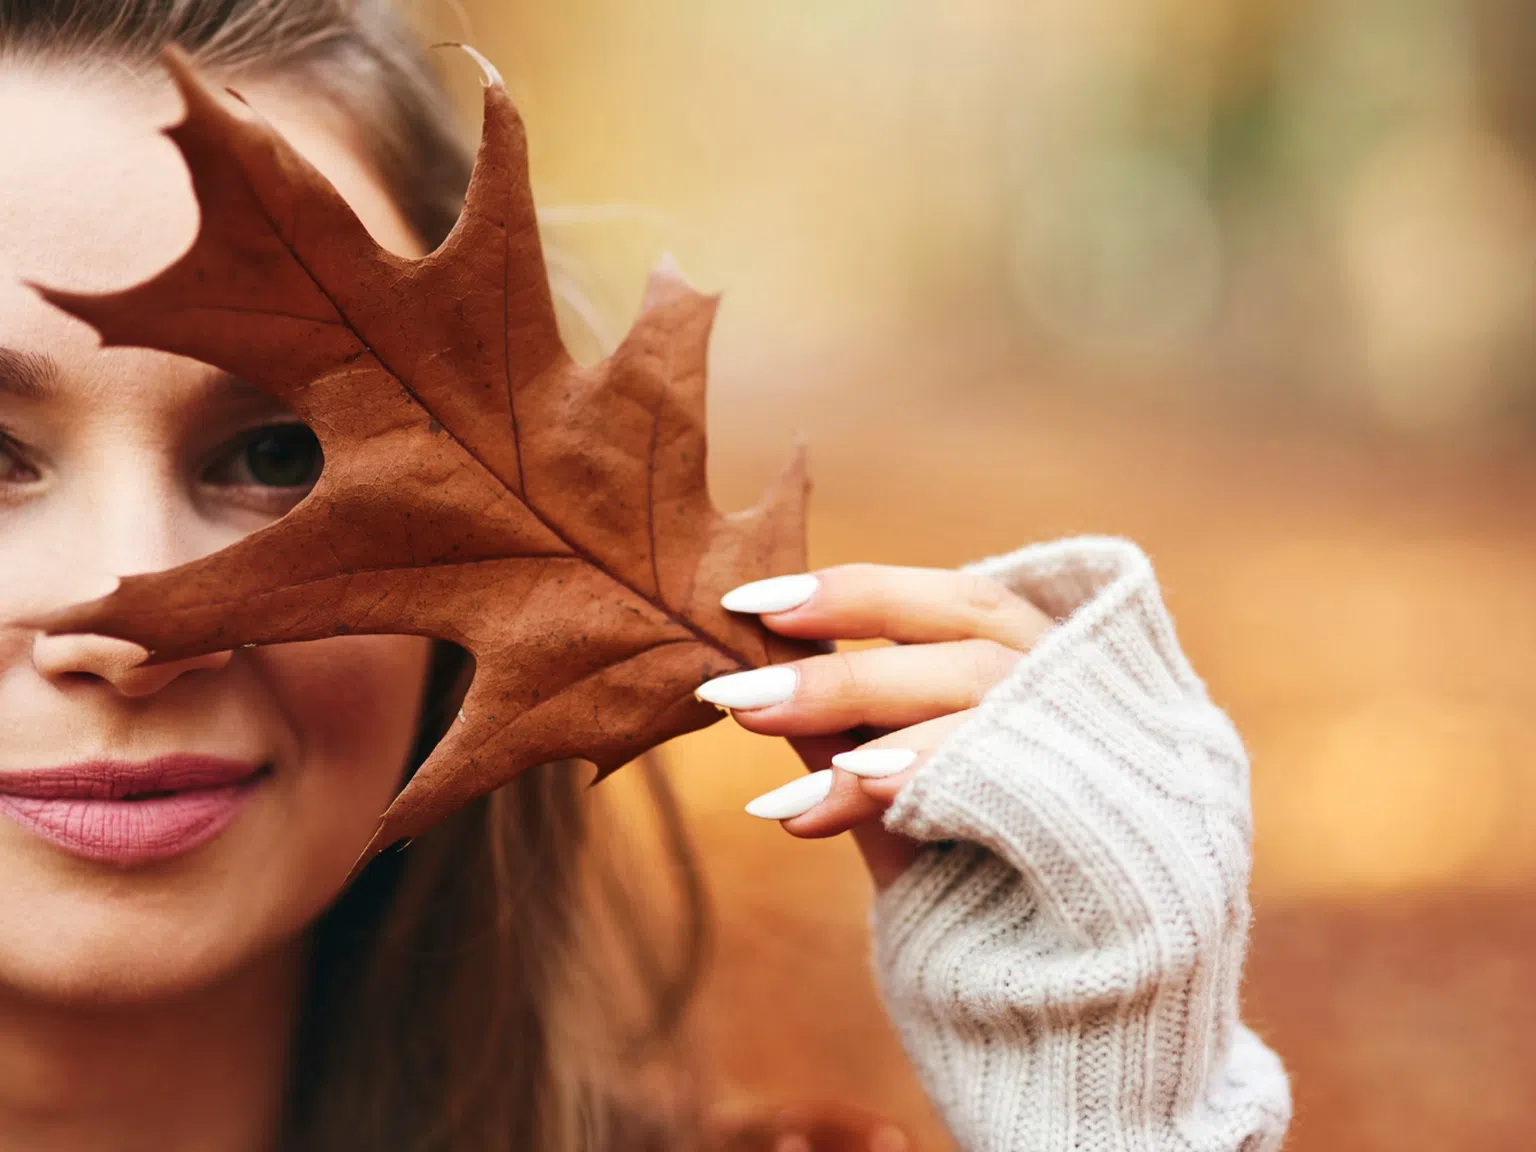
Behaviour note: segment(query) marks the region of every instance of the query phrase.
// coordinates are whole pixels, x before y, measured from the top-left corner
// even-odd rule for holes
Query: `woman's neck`
[[[164,1001],[125,1006],[64,1006],[27,1000],[0,989],[0,1148],[76,1152],[185,1152],[214,1148],[224,1152],[271,1152],[277,1139],[303,970],[303,949],[296,946],[273,952],[219,984]]]

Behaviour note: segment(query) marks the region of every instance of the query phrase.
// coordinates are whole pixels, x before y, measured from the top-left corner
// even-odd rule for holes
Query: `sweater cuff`
[[[888,1006],[931,1097],[966,1152],[1023,1148],[1123,1148],[1169,1152],[1274,1152],[1290,1114],[1285,1076],[1274,1056],[1238,1023],[1238,987],[1246,941],[1250,827],[1246,756],[1228,720],[1212,703],[1180,650],[1146,556],[1126,541],[1086,539],[1035,547],[969,567],[1004,582],[1060,620],[914,773],[884,817],[888,829],[930,843],[874,904],[875,968]]]
[[[1109,538],[1083,538],[1030,547],[966,567],[999,580],[1059,620],[916,772],[884,815],[887,829],[923,842],[961,841],[981,846],[1023,877],[1059,930],[1078,947],[1095,947],[1159,921],[1197,919],[1244,898],[1248,872],[1250,824],[1246,757],[1229,721],[1213,704],[1180,648],[1148,558],[1131,542]],[[876,920],[899,939],[942,889],[943,853],[928,852],[876,900]],[[1202,936],[1212,925],[1187,925]]]

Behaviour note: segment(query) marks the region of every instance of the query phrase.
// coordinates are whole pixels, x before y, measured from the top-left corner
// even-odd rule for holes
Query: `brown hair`
[[[579,764],[546,764],[465,809],[405,848],[379,856],[321,919],[311,934],[311,970],[293,1062],[285,1147],[293,1152],[555,1152],[689,1146],[697,1119],[685,1078],[666,1078],[670,1096],[648,1078],[676,1052],[680,1023],[702,963],[707,935],[704,894],[674,799],[653,758],[637,766],[663,852],[646,854],[667,873],[671,895],[639,887],[634,829],[640,812],[609,786],[589,791]],[[210,73],[289,80],[329,103],[349,125],[424,245],[436,246],[457,220],[473,159],[443,91],[409,27],[384,0],[0,0],[0,57],[152,67],[163,46],[177,43]],[[418,766],[455,713],[470,671],[463,652],[439,645],[425,693],[421,734],[408,771]]]

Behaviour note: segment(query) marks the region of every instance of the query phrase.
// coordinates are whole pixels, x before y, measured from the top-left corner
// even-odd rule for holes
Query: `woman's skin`
[[[919,846],[884,830],[878,820],[902,787],[942,741],[964,723],[989,690],[1003,680],[1052,622],[1038,608],[988,577],[952,571],[855,564],[814,572],[814,593],[792,609],[759,614],[764,625],[795,638],[893,641],[895,645],[838,652],[794,662],[792,690],[775,668],[721,677],[702,686],[699,695],[720,699],[743,686],[747,696],[757,695],[757,685],[769,681],[761,695],[776,702],[731,711],[737,722],[752,732],[789,738],[810,770],[826,771],[833,756],[856,747],[846,734],[857,728],[884,733],[857,746],[861,752],[903,750],[914,754],[903,771],[873,777],[832,769],[830,793],[822,803],[782,823],[794,835],[814,839],[852,830],[878,889],[886,886],[911,862]]]
[[[303,931],[334,898],[396,788],[412,740],[429,651],[422,637],[354,637],[238,651],[146,669],[136,646],[99,637],[49,637],[0,623],[0,775],[107,758],[137,762],[174,752],[235,757],[263,770],[235,821],[213,840],[173,858],[128,866],[83,858],[0,816],[0,1148],[252,1151],[272,1147],[303,964]],[[0,65],[0,349],[48,363],[46,387],[22,387],[15,356],[0,361],[0,622],[99,595],[120,575],[168,568],[216,550],[282,515],[307,489],[252,470],[248,434],[292,419],[264,395],[203,365],[153,351],[99,348],[90,329],[44,304],[24,281],[89,291],[119,288],[153,275],[188,246],[198,220],[185,169],[160,129],[180,111],[168,83],[134,80],[109,67],[91,79],[67,67],[25,68]],[[877,743],[925,752],[957,724],[1048,623],[1031,606],[989,581],[953,573],[857,566],[823,571],[807,603],[763,618],[786,635],[823,638],[886,637],[904,645],[803,661],[789,701],[735,713],[750,731],[793,738],[812,769],[849,744],[836,735],[858,724],[896,730]],[[252,105],[329,176],[381,243],[404,254],[419,251],[403,219],[324,105],[277,83],[241,85]],[[829,800],[785,825],[794,834],[819,837],[855,826],[878,883],[886,883],[915,852],[874,821],[912,769],[878,781],[837,773]]]
[[[136,670],[141,650],[99,637],[46,637],[14,628],[0,630],[0,773],[109,758],[139,762],[166,753],[217,754],[271,765],[235,824],[212,842],[181,858],[127,870],[82,860],[0,818],[0,1148],[21,1148],[261,1149],[271,1146],[300,972],[302,931],[335,896],[393,793],[409,751],[429,647],[420,637],[357,637],[250,650]],[[0,462],[0,620],[102,593],[117,575],[168,568],[222,547],[277,517],[303,493],[254,485],[243,467],[240,434],[290,417],[261,393],[194,362],[146,350],[99,349],[93,331],[42,302],[23,281],[105,291],[152,275],[189,245],[198,217],[182,160],[158,130],[180,114],[170,85],[137,86],[110,73],[91,84],[66,71],[25,72],[13,66],[0,71],[0,347],[51,358],[58,367],[44,397],[19,395],[0,380],[0,424],[11,441]],[[248,98],[335,182],[383,244],[408,252],[410,231],[355,153],[298,94],[251,84]]]

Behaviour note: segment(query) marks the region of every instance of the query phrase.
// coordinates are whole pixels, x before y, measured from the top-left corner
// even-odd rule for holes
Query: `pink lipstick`
[[[173,754],[143,762],[97,761],[24,772],[0,773],[0,810],[28,830],[77,856],[123,867],[174,858],[211,841],[232,824],[269,771],[264,764],[223,758]]]

